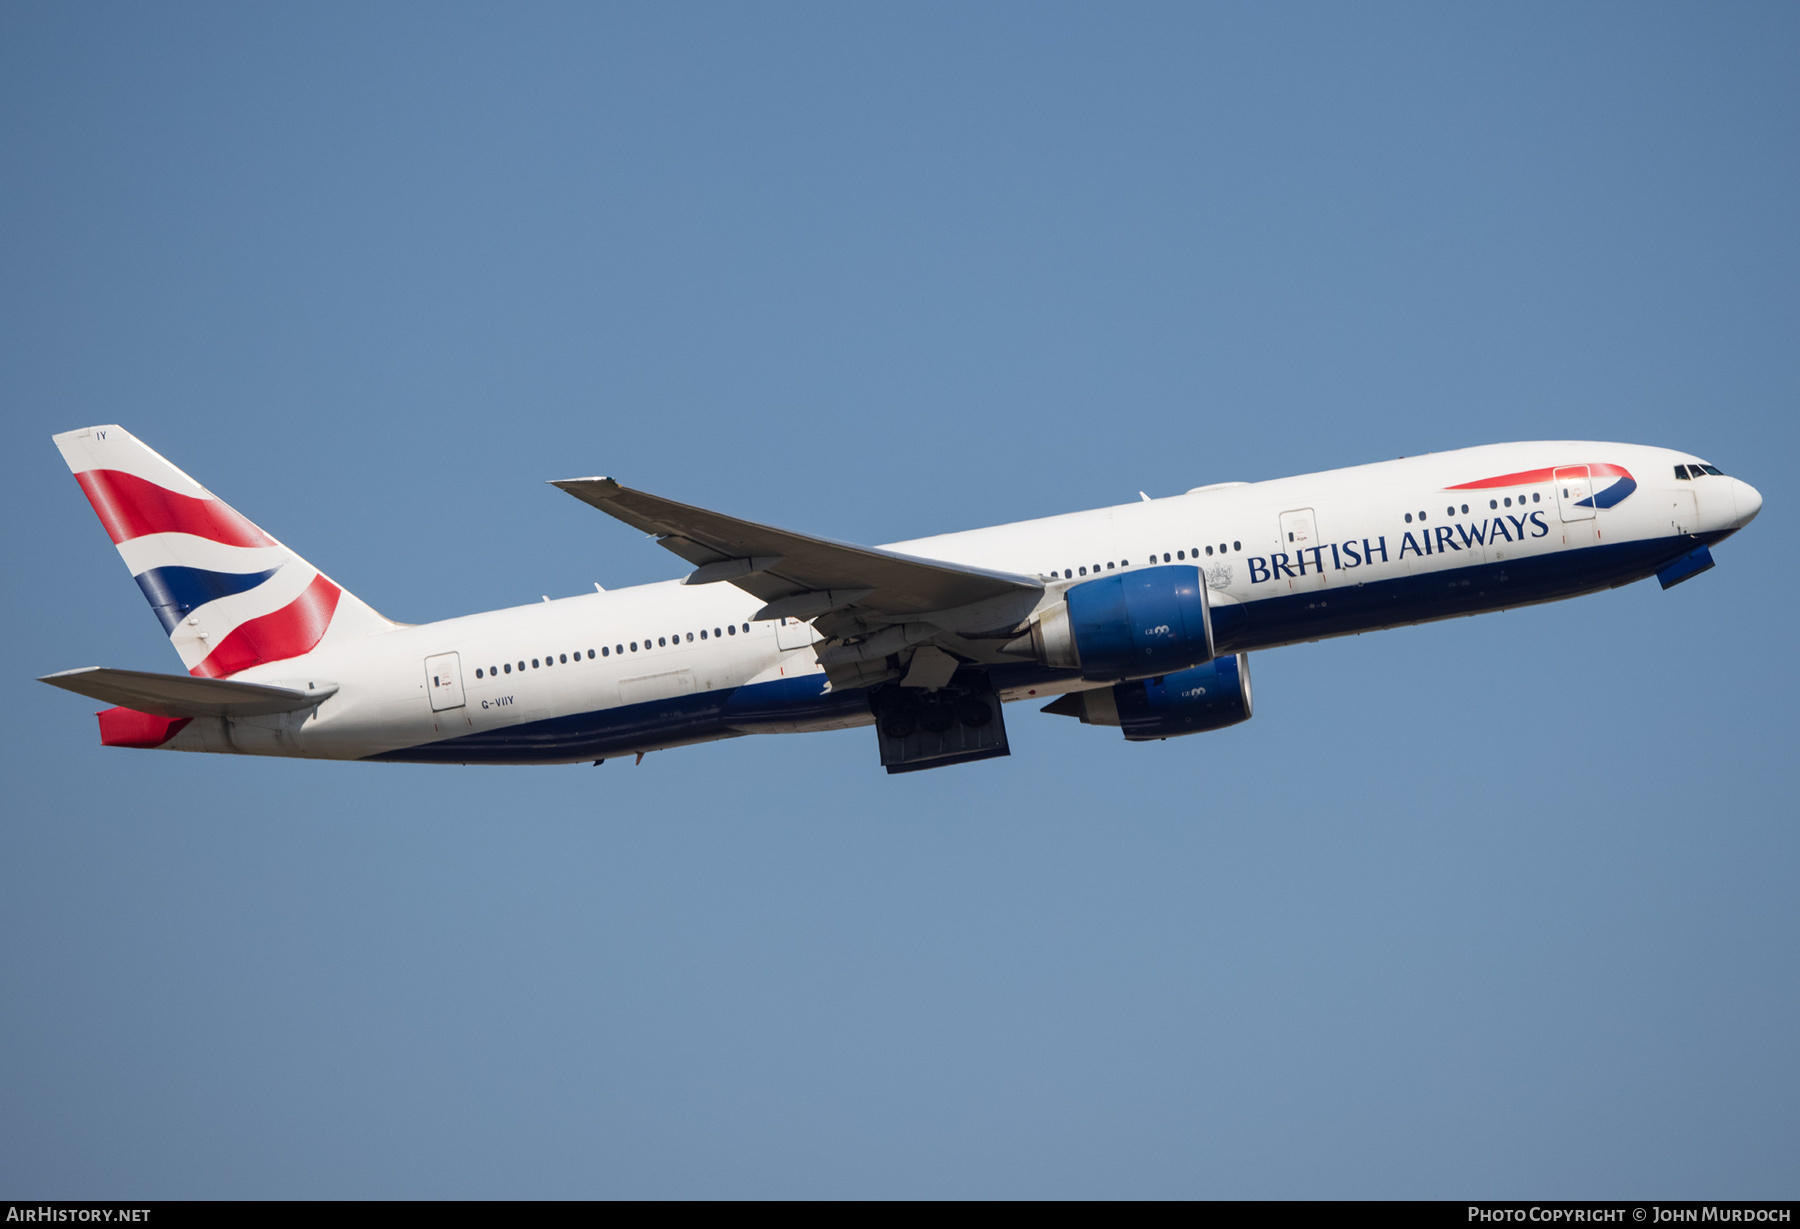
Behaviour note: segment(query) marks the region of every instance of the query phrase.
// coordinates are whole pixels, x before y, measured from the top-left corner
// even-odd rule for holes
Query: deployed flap
[[[771,604],[803,594],[818,594],[827,605],[854,605],[858,608],[894,617],[942,611],[1001,596],[1041,592],[1042,585],[1032,578],[832,541],[753,523],[626,488],[609,477],[553,481],[554,485],[633,527],[657,536],[664,547],[701,569],[696,578],[701,584],[716,576]],[[748,561],[742,574],[735,568],[710,567],[734,559]]]
[[[309,684],[306,690],[216,679],[93,667],[89,667],[43,676],[39,681],[107,703],[158,716],[174,717],[266,715],[300,710],[319,703],[337,691],[336,683]]]

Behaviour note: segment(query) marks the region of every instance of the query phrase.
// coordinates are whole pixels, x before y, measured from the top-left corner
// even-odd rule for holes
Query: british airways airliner
[[[92,667],[48,675],[43,681],[111,705],[97,715],[104,746],[331,759],[468,764],[586,763],[744,735],[874,726],[880,764],[894,774],[1008,755],[1003,703],[1022,700],[1142,742],[1221,729],[1253,715],[1248,654],[1300,642],[1555,601],[1655,576],[1665,590],[1713,567],[1711,549],[1758,515],[1759,492],[1691,454],[1638,445],[1560,441],[1489,445],[1270,481],[1206,485],[1175,496],[869,548],[779,529],[631,489],[606,476],[557,481],[553,485],[655,539],[692,568],[680,579],[411,626],[385,618],[120,427],[96,425],[53,438],[181,658],[186,675]]]

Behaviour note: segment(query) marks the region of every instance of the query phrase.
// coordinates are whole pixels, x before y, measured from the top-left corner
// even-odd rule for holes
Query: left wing
[[[662,546],[698,567],[685,583],[694,584],[725,580],[770,604],[757,617],[808,616],[850,606],[897,620],[962,607],[995,598],[1041,594],[1044,585],[1033,578],[839,542],[754,523],[627,488],[607,477],[553,481],[555,486],[634,527],[657,536]]]
[[[627,488],[607,477],[553,481],[557,487],[631,526],[656,536],[661,545],[697,567],[685,584],[728,582],[765,602],[754,619],[807,618],[831,643],[818,646],[818,655],[834,686],[866,685],[897,675],[921,646],[932,642],[963,660],[1008,661],[999,650],[1042,599],[1045,586],[1035,578],[829,540],[754,523]]]

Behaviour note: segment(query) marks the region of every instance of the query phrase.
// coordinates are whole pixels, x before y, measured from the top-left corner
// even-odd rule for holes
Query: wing
[[[38,680],[100,701],[159,716],[174,717],[266,715],[300,710],[319,703],[339,690],[335,684],[320,683],[310,691],[225,680],[94,667],[59,672]]]
[[[553,481],[559,488],[635,528],[657,536],[661,545],[697,567],[685,583],[729,582],[767,603],[757,618],[806,617],[851,607],[891,622],[1002,599],[1039,597],[1044,586],[1033,578],[844,543],[754,523],[627,488],[607,477]]]

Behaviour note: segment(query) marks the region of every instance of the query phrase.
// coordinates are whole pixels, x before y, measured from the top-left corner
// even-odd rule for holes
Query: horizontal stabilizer
[[[308,683],[306,690],[217,679],[94,667],[58,672],[38,680],[99,701],[158,716],[176,717],[269,715],[300,710],[320,703],[338,690],[336,683]]]

